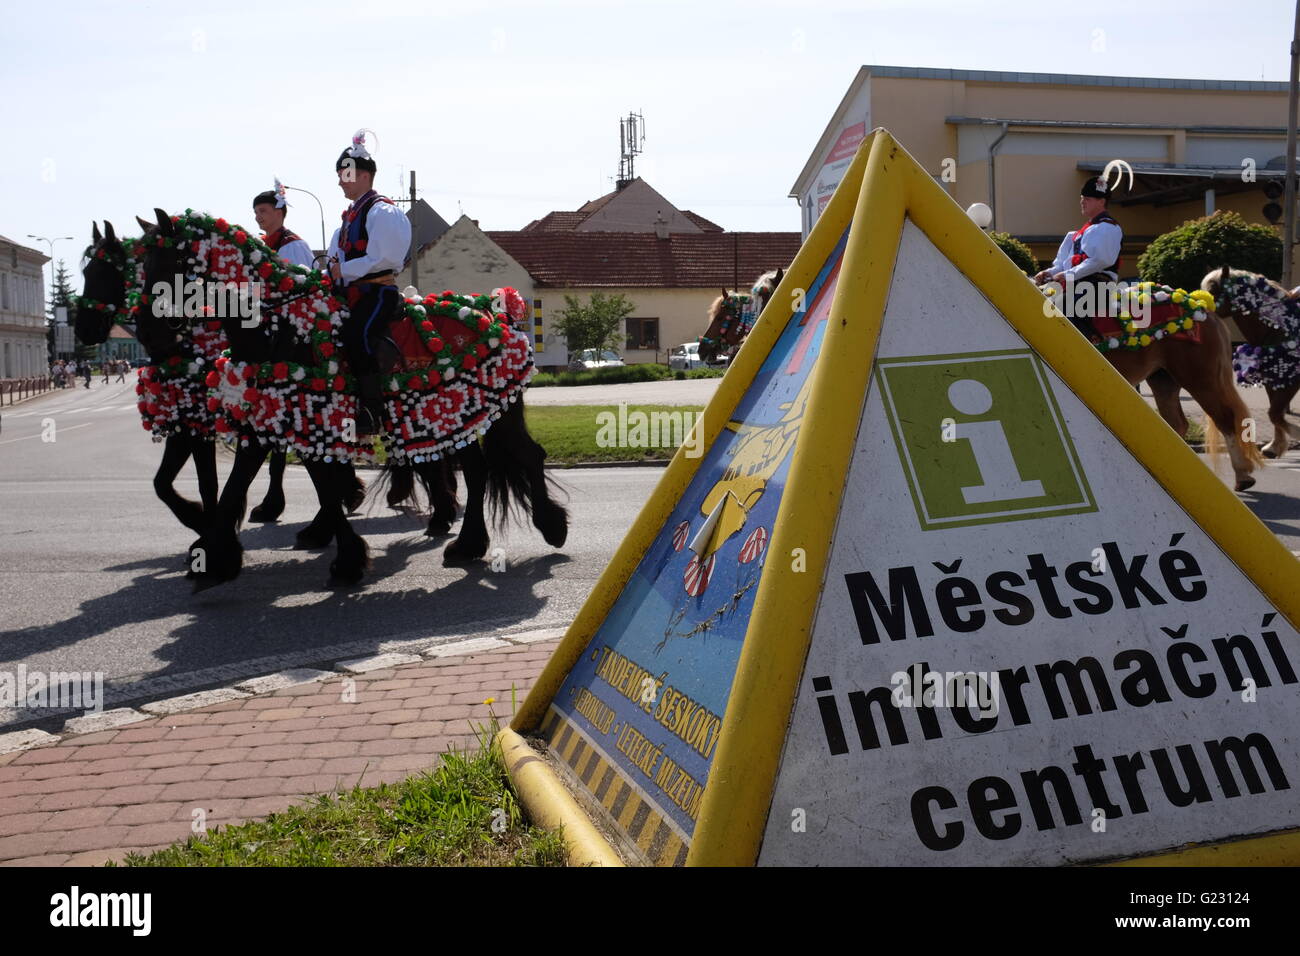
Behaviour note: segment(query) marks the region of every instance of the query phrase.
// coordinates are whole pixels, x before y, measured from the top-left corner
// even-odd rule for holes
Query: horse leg
[[[1279,458],[1285,455],[1290,446],[1289,425],[1286,418],[1289,404],[1300,387],[1300,378],[1282,388],[1268,388],[1267,392],[1270,400],[1269,417],[1273,427],[1273,435],[1271,441],[1260,450],[1266,458]]]
[[[477,441],[472,441],[456,456],[464,473],[467,489],[467,498],[460,532],[456,539],[444,550],[444,565],[450,566],[469,563],[483,558],[490,542],[484,514],[484,502],[487,491],[487,465],[484,454]]]
[[[191,455],[192,447],[188,436],[173,434],[166,439],[162,459],[153,480],[154,489],[158,497],[172,512],[183,525],[196,532],[202,531],[204,524],[203,509],[201,505],[182,496],[175,489],[173,484],[182,467]]]
[[[1213,391],[1204,390],[1199,394],[1193,393],[1193,397],[1206,413],[1208,422],[1218,429],[1223,437],[1235,476],[1235,490],[1240,492],[1248,489],[1257,483],[1252,474],[1254,463],[1243,446],[1242,437],[1243,422],[1248,416],[1248,411],[1235,390],[1235,385],[1229,384],[1230,391],[1225,393],[1220,389]],[[1210,444],[1209,428],[1207,426],[1207,445]]]
[[[413,467],[425,486],[431,505],[431,513],[425,532],[426,536],[435,537],[449,534],[457,515],[456,499],[452,483],[453,466],[446,458],[422,463]]]
[[[344,462],[340,467],[342,478],[343,501],[347,514],[357,512],[364,502],[367,490],[365,482],[358,476],[354,464],[350,462]]]
[[[1179,396],[1181,389],[1179,385],[1167,371],[1159,369],[1146,379],[1147,383],[1150,387],[1160,415],[1182,439],[1187,436],[1188,424]]]
[[[191,549],[190,554],[195,593],[236,578],[242,569],[242,546],[239,542],[237,529],[242,520],[248,491],[267,455],[267,450],[259,445],[254,444],[238,448],[233,466],[215,510],[210,514],[202,535]]]
[[[197,437],[190,437],[190,451],[196,471],[203,509],[205,513],[212,513],[217,507],[219,499],[219,490],[216,463],[216,447],[213,441]]]
[[[410,465],[393,465],[390,470],[390,485],[387,495],[387,503],[390,508],[396,508],[403,502],[410,498],[414,490],[414,483],[415,467]],[[426,487],[430,490],[431,496],[433,486],[426,479]]]
[[[282,450],[275,450],[270,453],[269,464],[269,486],[263,501],[250,512],[250,520],[257,522],[274,522],[281,516],[285,507],[285,500],[283,488],[283,479],[285,471],[287,454]]]
[[[341,584],[351,585],[360,581],[369,563],[368,549],[363,539],[350,527],[343,503],[351,489],[351,482],[356,477],[342,464],[311,461],[305,464],[316,491],[320,508],[318,516],[328,523],[330,536],[337,538],[336,558],[330,564],[329,587]]]

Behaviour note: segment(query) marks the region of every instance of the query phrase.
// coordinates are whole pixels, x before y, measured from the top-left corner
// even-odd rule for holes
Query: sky
[[[570,210],[613,189],[619,161],[618,119],[634,111],[644,115],[644,146],[635,171],[678,207],[692,210],[731,230],[799,230],[799,215],[790,188],[862,64],[1161,77],[1287,81],[1295,6],[1279,0],[1045,3],[962,0],[744,0],[544,0],[480,2],[229,0],[225,3],[42,0],[5,6],[0,42],[1,129],[13,140],[0,154],[0,235],[40,248],[27,234],[62,238],[55,253],[76,270],[94,220],[112,220],[121,234],[138,234],[133,216],[194,208],[253,226],[251,199],[279,179],[317,195],[331,233],[345,204],[332,169],[356,129],[368,127],[382,193],[407,195],[406,171],[416,169],[419,194],[451,223],[463,212],[486,229],[517,229],[552,210]],[[290,192],[289,226],[319,246],[322,212],[306,194]]]

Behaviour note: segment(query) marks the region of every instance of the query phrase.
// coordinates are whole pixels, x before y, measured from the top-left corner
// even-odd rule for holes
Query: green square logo
[[[891,431],[922,528],[928,530],[1091,512],[1098,510],[1039,359],[1027,350],[879,359],[876,374]]]

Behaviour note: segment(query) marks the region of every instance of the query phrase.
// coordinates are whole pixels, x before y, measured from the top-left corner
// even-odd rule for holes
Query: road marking
[[[4,440],[0,440],[0,445],[26,440],[41,438],[43,435],[31,435],[18,438]],[[78,425],[65,427],[60,430],[65,432],[84,427],[90,427],[91,423],[85,423]]]

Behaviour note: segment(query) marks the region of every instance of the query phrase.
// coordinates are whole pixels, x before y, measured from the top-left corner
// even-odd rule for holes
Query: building
[[[49,365],[44,303],[43,266],[51,260],[44,253],[0,236],[0,379],[25,378],[47,374]]]
[[[465,216],[432,243],[420,249],[417,261],[422,291],[484,291],[511,284],[532,305],[532,335],[539,368],[564,368],[570,359],[563,339],[549,332],[554,315],[566,307],[566,295],[585,301],[595,292],[626,295],[637,310],[625,320],[623,357],[627,363],[666,362],[671,347],[695,340],[705,331],[708,307],[723,289],[747,291],[756,278],[767,270],[789,265],[802,242],[797,232],[731,232],[688,210],[680,210],[640,178],[620,182],[615,190],[572,211],[554,211],[516,231],[484,231]],[[399,280],[400,286],[410,282],[410,267]]]
[[[1285,168],[1287,84],[1278,82],[1167,79],[862,66],[791,189],[791,196],[799,200],[805,237],[824,208],[860,142],[871,128],[886,127],[963,207],[985,201],[994,211],[993,229],[1011,233],[1027,243],[1040,260],[1052,260],[1065,233],[1079,226],[1078,190],[1112,158],[1128,160],[1135,170],[1135,189],[1118,193],[1109,206],[1126,231],[1122,275],[1136,275],[1136,258],[1156,236],[1217,209],[1232,209],[1251,222],[1267,224],[1265,183],[1282,181]]]

